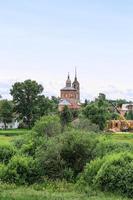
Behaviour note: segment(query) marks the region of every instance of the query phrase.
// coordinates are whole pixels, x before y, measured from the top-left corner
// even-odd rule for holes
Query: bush
[[[36,155],[36,160],[38,165],[38,169],[40,174],[40,176],[47,176],[48,178],[55,179],[62,179],[63,177],[63,171],[65,167],[65,163],[61,158],[60,154],[62,146],[62,145],[57,139],[53,138],[48,140],[39,148],[38,149]]]
[[[3,180],[6,174],[7,170],[7,168],[5,164],[0,164],[0,181]]]
[[[30,184],[34,182],[37,178],[37,172],[35,162],[31,157],[18,156],[14,156],[10,161],[5,170],[3,169],[3,174],[1,178],[1,180],[9,183],[23,184],[30,183]]]
[[[99,131],[99,126],[95,124],[94,124],[88,119],[82,118],[80,118],[76,120],[73,122],[73,127],[79,130],[82,130],[90,132],[99,132],[100,130]]]
[[[22,137],[18,137],[13,140],[13,145],[18,149],[20,149],[21,148],[24,143],[25,145],[26,139],[27,138]]]
[[[65,178],[68,179],[71,177],[76,178],[76,177],[83,169],[87,162],[89,162],[94,158],[93,155],[93,151],[97,141],[94,135],[93,136],[88,134],[89,133],[84,133],[77,131],[73,131],[69,132],[65,132],[65,133],[54,138],[48,140],[48,142],[43,145],[38,151],[36,155],[37,161],[39,165],[39,170],[43,176],[47,176],[52,179],[61,179]]]
[[[46,116],[42,117],[39,121],[37,121],[33,129],[33,131],[37,133],[38,136],[43,136],[50,137],[58,134],[61,133],[61,126],[59,117],[58,117],[54,115],[52,116]]]
[[[109,157],[103,165],[102,165],[95,178],[95,185],[97,185],[101,190],[114,192],[118,192],[122,194],[126,194],[129,197],[133,197],[133,155],[130,153],[118,153],[120,154],[115,154]]]
[[[30,156],[34,156],[36,148],[36,146],[34,142],[32,141],[31,141],[27,142],[27,143],[22,145],[20,152],[22,153],[22,155]]]
[[[128,151],[133,152],[133,145],[129,143],[120,142],[116,142],[105,139],[107,140],[104,140],[103,139],[99,141],[96,146],[95,151],[94,149],[95,155],[96,157],[100,157],[101,158],[108,154],[115,153],[119,153],[124,151]]]
[[[1,145],[0,146],[0,162],[3,163],[8,163],[10,159],[11,159],[14,154],[15,156],[16,151],[14,147],[11,145],[7,144],[3,144]]]
[[[133,155],[130,153],[126,152],[124,153],[119,153],[110,155],[103,158],[92,161],[91,163],[86,165],[85,169],[80,178],[79,183],[90,185],[91,185],[96,188],[98,188],[104,191],[115,192],[126,195],[131,198],[133,195]]]
[[[97,159],[92,161],[85,166],[84,171],[81,175],[79,181],[78,180],[79,184],[81,182],[82,184],[93,185],[94,180],[97,174],[101,167],[104,163],[106,159],[106,157],[102,159],[98,158]]]
[[[89,135],[88,133],[77,131],[72,131],[72,132],[64,134],[64,140],[63,147],[61,152],[61,156],[66,162],[68,167],[72,168],[74,171],[75,175],[76,175],[81,172],[86,164],[86,162],[89,162],[94,158],[93,151],[97,142],[97,141],[93,135]]]

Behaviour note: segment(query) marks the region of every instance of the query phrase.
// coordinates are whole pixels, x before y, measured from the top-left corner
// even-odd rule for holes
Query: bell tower
[[[77,102],[80,102],[80,85],[77,78],[77,71],[75,67],[75,77],[74,81],[72,85],[75,90],[76,88],[76,98]]]

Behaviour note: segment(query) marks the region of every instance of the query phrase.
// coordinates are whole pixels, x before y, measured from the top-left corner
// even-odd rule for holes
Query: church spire
[[[68,71],[68,80],[70,80],[70,75]]]
[[[76,99],[78,103],[80,100],[80,85],[77,78],[77,70],[75,66],[75,77],[74,81],[72,85],[75,90],[76,88]]]
[[[77,68],[75,66],[75,81],[77,81]]]

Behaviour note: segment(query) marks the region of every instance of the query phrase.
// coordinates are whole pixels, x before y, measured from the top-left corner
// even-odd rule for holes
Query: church
[[[68,106],[68,108],[75,110],[81,109],[79,108],[81,107],[80,100],[80,83],[78,82],[77,75],[76,70],[75,72],[75,76],[73,84],[71,81],[69,73],[66,81],[66,86],[60,90],[60,98],[59,107],[59,111],[62,111],[64,107],[64,106]]]

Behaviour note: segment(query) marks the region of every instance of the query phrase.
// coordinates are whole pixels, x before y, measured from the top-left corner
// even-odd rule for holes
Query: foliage
[[[83,173],[81,173],[81,175],[78,181],[78,186],[79,184],[81,188],[83,184],[85,186],[89,185],[93,186],[95,178],[102,165],[105,163],[106,159],[106,157],[103,158],[102,159],[98,158],[96,159],[91,161],[90,163],[87,163],[84,169]],[[95,185],[94,186],[95,188]]]
[[[1,100],[0,103],[0,120],[3,122],[5,130],[7,127],[7,123],[8,123],[12,122],[13,116],[13,105],[11,101],[5,100]]]
[[[27,157],[16,155],[10,161],[6,167],[5,169],[3,166],[0,179],[5,182],[10,183],[24,184],[29,183],[31,184],[32,183],[36,180],[37,180],[37,171],[36,167],[35,162],[31,157]]]
[[[94,150],[94,153],[96,157],[100,157],[101,158],[105,156],[106,155],[113,153],[117,153],[125,151],[133,152],[133,145],[129,143],[123,142],[111,141],[111,138],[110,140],[106,139],[101,139],[97,144]]]
[[[61,133],[61,126],[59,117],[55,115],[50,115],[52,116],[48,115],[50,116],[45,116],[43,117],[35,123],[35,126],[33,127],[33,131],[36,132],[36,136],[46,137],[50,137],[58,134]]]
[[[129,103],[127,100],[123,99],[117,99],[115,102],[115,103],[117,107],[122,107],[123,104]]]
[[[104,130],[104,129],[106,125],[106,122],[109,118],[110,120],[110,113],[109,113],[107,105],[103,103],[102,105],[102,100],[101,102],[97,102],[91,103],[87,106],[86,107],[84,110],[84,114],[86,118],[87,117],[91,122],[96,124],[99,125],[100,130]]]
[[[95,178],[95,182],[94,183],[101,189],[105,191],[117,192],[127,195],[128,197],[132,197],[133,195],[133,181],[132,183],[133,177],[133,155],[130,153],[118,153],[120,154],[116,154],[109,157],[103,165],[102,165]]]
[[[113,119],[111,120],[115,120],[119,119],[119,112],[118,114],[115,107],[121,107],[123,103],[127,103],[127,101],[125,100],[120,99],[115,101],[116,100],[107,100],[105,94],[100,93],[98,97],[98,98],[94,99],[96,100],[89,103],[89,104],[87,103],[85,108],[83,109],[83,113],[85,117],[89,119],[91,122],[96,124],[99,125],[100,130],[104,131],[103,130],[105,129],[107,121]]]
[[[105,135],[87,132],[88,128],[85,127],[92,125],[89,119],[78,118],[78,123],[82,124],[76,124],[75,129],[69,128],[65,132],[61,134],[60,117],[53,115],[42,117],[36,124],[33,130],[22,136],[16,137],[17,133],[16,133],[14,138],[18,138],[14,142],[15,147],[10,145],[11,150],[7,151],[9,146],[1,143],[0,150],[0,159],[4,154],[8,156],[1,160],[0,169],[0,180],[5,183],[28,184],[34,183],[36,190],[45,190],[49,187],[50,190],[55,192],[59,190],[59,184],[55,185],[49,184],[52,180],[64,180],[71,182],[76,182],[81,172],[81,175],[78,181],[79,187],[79,191],[85,192],[85,194],[91,198],[91,194],[96,199],[99,189],[101,190],[115,193],[115,192],[132,197],[133,193],[132,189],[133,187],[132,183],[133,177],[133,155],[132,134],[125,134]],[[37,186],[37,181],[43,181],[44,186]],[[12,149],[14,153],[10,156]],[[114,195],[112,199],[115,199]],[[17,149],[17,155],[16,152],[16,147]],[[120,153],[125,152],[127,153]],[[1,194],[1,187],[0,192]]]
[[[27,80],[23,82],[17,82],[13,85],[11,90],[11,94],[13,97],[13,101],[15,106],[15,110],[18,115],[19,113],[19,118],[23,120],[27,125],[30,128],[34,123],[36,118],[36,114],[37,108],[38,99],[43,90],[43,89],[42,85],[39,84],[35,81],[29,80]]]
[[[7,167],[4,163],[0,163],[0,180],[1,182],[4,178],[7,171]]]
[[[133,120],[133,111],[132,110],[126,113],[126,119],[129,120]]]
[[[74,128],[79,130],[91,132],[99,132],[99,126],[91,122],[89,119],[85,118],[79,118],[75,120],[75,122],[74,120],[72,124]]]
[[[70,109],[66,106],[64,106],[64,108],[62,112],[60,113],[60,117],[63,130],[64,130],[64,127],[68,125],[72,120],[72,113]]]
[[[107,155],[107,156],[101,159],[97,159],[86,165],[85,169],[79,181],[80,182],[89,185],[91,184],[92,186],[96,188],[96,187],[104,191],[119,193],[122,195],[127,195],[125,196],[132,197],[133,195],[133,181],[132,183],[133,177],[133,156],[130,152],[127,152],[123,153],[116,153],[111,155]]]
[[[0,163],[8,163],[10,159],[11,159],[14,154],[15,156],[16,150],[12,145],[6,144],[2,144],[4,145],[0,145]]]
[[[38,108],[37,112],[38,114],[38,118],[43,116],[45,115],[49,115],[51,113],[57,113],[58,109],[58,99],[55,97],[53,96],[50,100],[49,98],[44,96],[45,95],[42,95],[38,97],[38,105],[37,110]]]
[[[80,113],[80,111],[78,110],[71,110],[72,118],[72,120],[77,119]]]
[[[91,159],[93,159],[93,150],[95,146],[97,141],[94,136],[90,136],[88,133],[84,133],[76,131],[70,131],[50,139],[41,146],[38,150],[36,156],[37,162],[39,166],[38,167],[39,171],[40,171],[42,176],[47,176],[51,179],[61,179],[65,178],[70,180],[73,176],[73,179],[82,171],[84,166],[85,166],[86,162],[90,162]]]
[[[111,119],[114,120],[119,120],[120,119],[120,115],[116,112],[114,110],[111,114]]]
[[[91,102],[87,99],[85,99],[84,104],[83,102],[82,106],[85,107]]]
[[[85,132],[75,131],[71,131],[73,132],[66,133],[66,135],[64,135],[64,140],[63,147],[61,152],[61,156],[66,163],[66,165],[74,171],[74,175],[77,176],[83,169],[86,163],[86,162],[90,162],[94,157],[93,151],[97,142],[97,138],[96,140],[95,135],[94,136]]]

